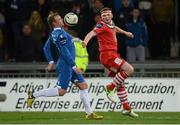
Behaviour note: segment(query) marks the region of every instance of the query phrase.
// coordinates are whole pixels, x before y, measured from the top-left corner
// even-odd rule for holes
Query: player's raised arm
[[[85,37],[84,41],[82,42],[82,46],[85,47],[86,47],[88,43],[91,39],[92,38],[95,36],[96,36],[96,32],[92,30],[92,31],[89,32]]]
[[[122,34],[123,34],[130,38],[133,38],[135,36],[130,32],[128,32],[116,26],[115,25],[116,32]]]

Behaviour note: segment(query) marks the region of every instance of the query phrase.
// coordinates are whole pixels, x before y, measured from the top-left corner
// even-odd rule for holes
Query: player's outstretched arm
[[[91,39],[92,37],[96,36],[96,32],[92,30],[92,31],[89,32],[85,37],[84,41],[82,42],[82,46],[85,47],[86,47],[88,43]]]
[[[115,25],[116,32],[123,34],[130,38],[133,38],[135,36],[130,32],[128,32],[116,26]]]

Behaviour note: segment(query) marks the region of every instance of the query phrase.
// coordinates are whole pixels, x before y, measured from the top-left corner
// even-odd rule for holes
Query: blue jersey
[[[58,76],[57,88],[58,87],[66,90],[68,87],[71,80],[74,84],[75,82],[82,83],[84,82],[84,78],[83,78],[82,74],[76,74],[72,68],[74,65],[75,67],[75,47],[71,37],[68,33],[63,30],[65,29],[59,28],[54,28],[54,29],[49,36],[49,37],[44,47],[44,52],[48,62],[54,61],[52,57],[51,50],[51,44],[54,44],[56,48],[58,57],[58,62],[57,60],[56,68]]]
[[[52,57],[51,51],[50,47],[51,49],[51,46],[52,42],[55,46],[57,50],[57,54],[58,54],[60,60],[65,62],[65,63],[70,65],[71,67],[75,66],[75,48],[73,43],[72,40],[71,36],[66,32],[65,32],[63,28],[54,28],[54,29],[49,36],[49,37],[44,47],[44,51],[46,58],[48,62],[54,61]]]
[[[144,21],[140,19],[141,20],[137,20],[137,22],[134,22],[132,21],[126,24],[127,31],[132,32],[134,36],[134,38],[126,38],[127,44],[129,46],[133,46],[131,47],[135,46],[133,47],[140,45],[146,46],[148,41],[148,33],[146,25]]]

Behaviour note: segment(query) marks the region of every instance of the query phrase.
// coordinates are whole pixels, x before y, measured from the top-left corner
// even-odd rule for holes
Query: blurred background
[[[127,30],[126,25],[131,22],[133,14],[133,9],[137,9],[141,12],[139,18],[144,21],[147,29],[147,39],[143,45],[145,48],[145,60],[179,60],[180,55],[179,42],[179,15],[179,0],[27,0],[0,0],[0,62],[42,62],[46,61],[43,53],[42,48],[48,36],[49,31],[46,19],[48,14],[52,11],[57,11],[63,17],[66,13],[71,11],[76,13],[79,17],[79,21],[78,25],[69,29],[76,32],[78,38],[84,39],[85,35],[92,29],[99,18],[99,10],[104,7],[109,7],[113,9],[114,19],[115,24],[123,29]],[[118,35],[118,51],[122,57],[126,59],[127,53],[126,48],[130,45],[126,40],[125,36]],[[88,50],[89,56],[90,61],[98,61],[98,52],[96,39],[95,37],[88,46]]]

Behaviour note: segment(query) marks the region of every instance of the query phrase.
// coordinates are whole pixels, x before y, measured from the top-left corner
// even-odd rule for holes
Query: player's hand
[[[82,41],[84,42],[81,43],[83,47],[84,48],[87,46],[86,42]]]
[[[46,66],[47,71],[52,71],[54,67],[54,64],[52,63],[50,64],[48,64],[47,68]]]
[[[130,38],[133,38],[135,36],[130,32],[126,32],[126,34],[125,35]]]
[[[77,67],[73,67],[73,70],[78,74],[83,74],[83,71]]]

